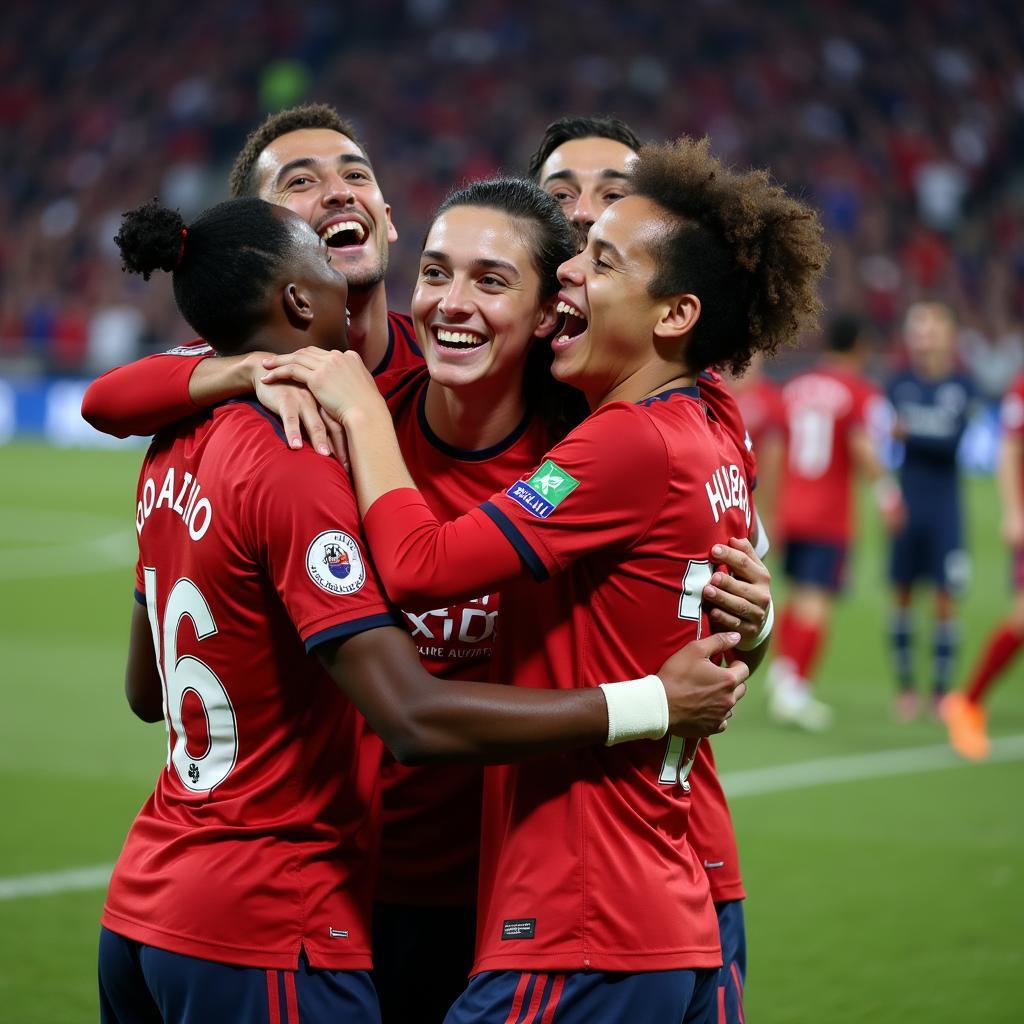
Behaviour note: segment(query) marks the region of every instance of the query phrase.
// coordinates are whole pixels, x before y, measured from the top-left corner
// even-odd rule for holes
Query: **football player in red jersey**
[[[780,387],[763,373],[763,358],[756,353],[747,371],[740,377],[730,379],[729,385],[735,396],[757,458],[757,506],[762,526],[768,537],[774,536],[775,514],[785,455],[786,416]]]
[[[531,177],[558,202],[575,227],[582,247],[596,218],[615,201],[632,193],[631,170],[641,143],[629,126],[612,117],[565,117],[550,123],[528,166]],[[743,988],[747,970],[747,953],[742,901],[745,897],[734,830],[728,805],[717,775],[710,743],[700,745],[689,780],[693,795],[687,838],[706,870],[718,918],[723,960],[720,976],[720,1024],[740,1024],[743,1017]],[[719,376],[708,369],[697,378],[702,397],[722,424],[728,426],[742,451],[750,450],[743,418]],[[757,481],[759,515],[764,493],[774,494],[770,487],[774,453],[770,437],[765,437],[767,464],[762,470],[762,452],[754,445],[747,464],[748,482]],[[717,628],[731,628],[738,624],[714,607],[710,613]],[[769,530],[759,534],[757,555],[766,553]],[[725,579],[718,575],[711,580],[712,586]],[[760,353],[755,353],[752,365],[761,359]],[[770,578],[758,562],[765,579]],[[704,596],[712,599],[713,589]],[[763,484],[767,471],[768,487]]]
[[[952,745],[961,755],[972,760],[983,760],[989,756],[990,746],[983,700],[989,689],[1014,659],[1024,640],[1024,374],[1015,380],[1003,399],[1001,410],[1002,438],[997,467],[997,476],[1002,507],[1002,536],[1011,551],[1014,598],[1009,613],[990,635],[963,689],[949,694],[939,708],[947,727]]]
[[[732,175],[708,155],[707,145],[687,142],[641,151],[634,195],[616,202],[595,224],[586,251],[561,268],[563,325],[554,342],[554,376],[581,388],[595,412],[554,449],[528,479],[521,479],[465,516],[440,526],[405,472],[386,408],[363,369],[347,356],[306,350],[273,360],[272,379],[300,379],[344,422],[366,525],[389,587],[402,602],[449,598],[500,585],[504,618],[495,654],[502,671],[514,665],[519,686],[558,687],[553,666],[574,665],[574,686],[589,688],[603,666],[628,664],[636,671],[667,641],[708,628],[701,606],[704,587],[731,531],[750,529],[752,514],[739,449],[705,413],[694,384],[701,367],[718,360],[741,366],[754,348],[772,349],[818,308],[813,286],[826,255],[814,213],[784,196],[763,174]],[[450,1022],[520,1019],[605,1020],[706,1020],[713,1012],[721,958],[706,877],[684,841],[689,798],[682,786],[693,752],[652,743],[628,756],[615,750],[487,773],[478,957],[471,986],[449,1014]],[[734,303],[736,276],[745,277],[748,304]],[[739,219],[758,230],[734,232]]]
[[[358,706],[378,735],[407,760],[455,757],[498,759],[613,739],[621,733],[622,698],[627,720],[640,714],[642,732],[679,728],[697,735],[718,728],[736,699],[746,668],[720,669],[704,659],[738,641],[738,634],[693,644],[664,669],[666,682],[614,684],[597,693],[540,694],[428,676],[380,590],[362,551],[352,488],[335,461],[288,451],[279,422],[251,402],[230,402],[155,438],[140,475],[136,521],[140,550],[126,689],[132,707],[142,719],[168,721],[168,761],[115,866],[104,911],[100,948],[101,1015],[105,1021],[211,1022],[230,1018],[376,1021],[379,1013],[369,977],[368,908],[374,856],[380,744],[365,733]],[[322,240],[297,215],[254,198],[216,206],[187,228],[177,214],[151,203],[128,215],[118,239],[127,267],[148,277],[155,268],[173,270],[176,300],[192,326],[221,351],[288,351],[308,341],[343,346],[346,286]]]
[[[305,219],[331,248],[336,267],[345,274],[349,284],[349,344],[375,373],[423,363],[408,316],[388,310],[385,286],[389,244],[398,236],[365,150],[352,125],[329,105],[311,104],[274,113],[250,134],[229,175],[231,197],[256,196],[290,209]],[[82,406],[83,417],[98,429],[120,436],[151,434],[163,424],[179,420],[227,398],[251,392],[262,369],[256,356],[207,360],[212,351],[205,339],[165,354],[154,355],[108,372],[89,385]],[[297,388],[276,398],[290,443],[299,448],[300,421],[316,447],[329,454],[329,441],[314,404]]]
[[[846,554],[853,527],[853,478],[858,471],[871,482],[886,526],[892,532],[902,523],[904,512],[898,485],[884,469],[878,456],[873,422],[886,406],[874,385],[862,374],[866,355],[861,321],[844,315],[830,324],[827,351],[814,368],[797,375],[783,387],[788,439],[778,514],[778,529],[784,545],[784,570],[792,585],[776,631],[776,656],[770,670],[769,710],[774,719],[817,731],[829,726],[832,709],[811,695],[813,670],[826,636],[832,602],[842,587]]]

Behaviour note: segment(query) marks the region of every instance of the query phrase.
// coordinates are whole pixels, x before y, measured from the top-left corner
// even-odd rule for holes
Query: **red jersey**
[[[757,474],[756,451],[741,407],[723,379],[717,372],[707,369],[698,374],[697,380],[701,399],[707,406],[713,418],[718,421],[737,447],[743,459],[747,479],[752,485],[756,485]]]
[[[859,375],[838,367],[823,366],[798,375],[785,385],[782,393],[787,419],[787,455],[781,485],[778,519],[780,532],[784,539],[845,543],[850,539],[853,519],[853,481],[854,467],[850,445],[850,435],[854,429],[867,427],[881,398],[873,384]]]
[[[306,449],[290,451],[278,422],[254,403],[230,402],[157,438],[145,458],[138,485],[139,586],[153,629],[168,731],[168,762],[130,830],[113,874],[102,919],[104,926],[128,938],[194,957],[269,969],[296,969],[301,949],[314,967],[361,970],[370,966],[369,914],[377,847],[380,741],[369,733],[363,718],[309,653],[321,642],[397,622],[367,563],[352,486],[339,465]]]
[[[779,386],[769,379],[762,376],[734,393],[755,452],[763,443],[766,438],[779,434],[784,434],[786,429],[786,411]]]
[[[1024,437],[1024,373],[1021,373],[1014,381],[1002,400],[1000,408],[1000,423],[1004,435],[1019,438]]]
[[[205,410],[191,399],[189,392],[190,378],[199,360],[216,355],[210,345],[198,340],[108,371],[89,384],[83,399],[82,416],[97,430],[120,437],[146,436]],[[375,376],[394,369],[422,365],[423,357],[416,343],[411,318],[407,315],[388,310],[388,346],[381,363],[372,371]]]
[[[377,891],[378,901],[411,905],[472,905],[476,899],[483,769],[477,764],[402,766],[385,752],[383,775],[381,860]],[[401,450],[422,495],[440,520],[452,519],[481,502],[500,486],[530,470],[549,447],[546,429],[539,418],[527,418],[505,439],[489,449],[473,451],[457,449],[437,437],[426,422],[424,404],[429,377],[425,367],[378,376],[377,383],[388,402]],[[403,613],[426,670],[441,678],[487,680],[499,610],[498,595],[493,593],[423,611]]]
[[[551,451],[536,472],[455,521],[427,531],[430,513],[415,492],[395,490],[374,504],[364,520],[385,579],[426,592],[457,593],[501,582],[502,625],[494,657],[494,677],[538,688],[576,688],[648,674],[678,648],[709,629],[700,597],[711,572],[710,547],[748,533],[752,512],[740,454],[718,425],[709,421],[694,389],[678,389],[638,404],[613,403],[598,410]],[[486,769],[476,971],[511,969],[641,971],[718,966],[720,960],[716,921],[703,868],[685,839],[691,798],[680,780],[685,745],[675,739],[587,749],[518,765]],[[508,543],[540,582],[494,575],[506,571]]]

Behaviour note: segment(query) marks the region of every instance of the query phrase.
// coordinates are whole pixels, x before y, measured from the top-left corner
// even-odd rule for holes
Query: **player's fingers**
[[[302,434],[298,403],[291,393],[293,389],[282,389],[277,404],[277,412],[281,419],[283,428],[289,447],[295,449],[302,448]]]
[[[312,372],[308,368],[299,364],[289,364],[271,369],[260,378],[261,383],[270,384],[285,381],[297,382],[306,384]]]
[[[302,392],[299,401],[300,410],[299,412],[303,427],[315,450],[321,455],[329,456],[333,453],[332,444],[319,411],[319,406],[308,392]]]
[[[746,682],[742,682],[737,684],[733,691],[733,696],[734,706],[745,696],[748,691],[748,687]]]
[[[761,621],[766,613],[764,608],[745,598],[729,593],[725,589],[709,586],[705,587],[703,594],[705,601],[746,621]]]
[[[733,630],[739,630],[745,623],[741,619],[718,608],[711,608],[709,611],[709,617],[718,631]]]
[[[749,666],[745,662],[736,660],[725,669],[732,676],[734,688],[742,684],[745,686],[745,682],[749,676],[750,672]]]
[[[706,638],[692,642],[686,647],[701,658],[712,659],[736,646],[741,641],[741,634],[733,631],[721,632]]]
[[[764,565],[754,554],[752,549],[747,553],[732,546],[716,545],[712,550],[712,556],[719,562],[726,565],[736,574],[747,581],[770,581],[770,575]]]
[[[342,426],[327,411],[320,407],[320,414],[326,429],[331,439],[335,456],[345,469],[349,472],[350,466],[346,437]]]

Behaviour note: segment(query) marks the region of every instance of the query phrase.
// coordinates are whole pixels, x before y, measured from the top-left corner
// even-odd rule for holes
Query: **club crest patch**
[[[518,481],[506,491],[507,496],[518,503],[535,517],[545,519],[578,487],[580,482],[549,459],[545,461],[528,481]]]
[[[341,531],[325,531],[315,537],[307,549],[306,564],[308,575],[321,589],[336,595],[344,595],[356,592],[363,586],[366,576],[365,566],[357,543],[353,537]]]

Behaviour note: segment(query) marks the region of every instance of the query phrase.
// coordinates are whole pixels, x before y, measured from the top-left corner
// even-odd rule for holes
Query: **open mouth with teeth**
[[[362,245],[366,238],[367,234],[366,228],[359,222],[354,220],[349,220],[333,224],[322,232],[321,236],[326,244],[332,248],[338,248]]]
[[[584,332],[589,324],[585,315],[576,307],[564,300],[559,300],[555,309],[563,317],[561,325],[555,333],[556,342],[564,343],[574,339]]]
[[[438,346],[445,349],[461,351],[466,351],[482,347],[487,343],[487,339],[476,333],[437,326],[434,331]]]

